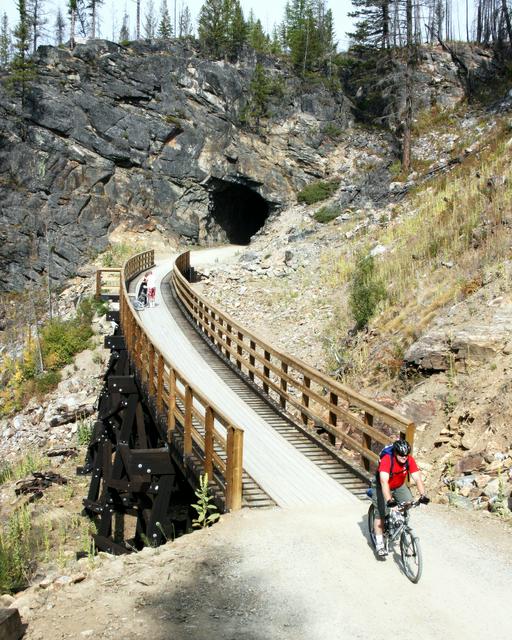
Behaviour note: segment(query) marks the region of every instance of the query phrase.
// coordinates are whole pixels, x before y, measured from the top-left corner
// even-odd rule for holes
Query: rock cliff
[[[316,176],[323,176],[328,170],[329,137],[322,131],[330,124],[342,129],[351,123],[350,103],[343,94],[330,92],[320,83],[307,88],[284,68],[269,65],[266,71],[280,87],[269,100],[270,123],[264,134],[241,127],[241,112],[251,99],[251,85],[256,59],[250,56],[237,66],[202,59],[190,43],[134,43],[129,49],[106,41],[93,41],[70,50],[40,46],[36,62],[37,76],[30,86],[23,110],[12,96],[0,89],[0,197],[2,204],[0,275],[3,289],[18,289],[50,266],[50,276],[58,281],[73,274],[88,255],[105,249],[109,233],[121,224],[141,232],[154,229],[195,242],[222,240],[245,241],[261,226],[269,213],[290,203],[296,190]],[[252,211],[253,227],[238,226],[219,212],[237,198],[239,209]]]

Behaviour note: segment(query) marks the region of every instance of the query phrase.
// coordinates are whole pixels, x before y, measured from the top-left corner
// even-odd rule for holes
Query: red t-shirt
[[[389,483],[390,490],[396,489],[404,484],[408,473],[406,465],[402,465],[394,456],[393,460],[392,469],[391,468],[391,461],[392,457],[389,455],[384,455],[380,461],[378,468],[378,472],[385,472],[390,474]],[[413,473],[419,471],[419,469],[413,457],[409,455],[408,458],[408,467],[409,473]]]

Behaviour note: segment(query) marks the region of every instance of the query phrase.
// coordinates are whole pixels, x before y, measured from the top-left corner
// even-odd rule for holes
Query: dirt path
[[[83,582],[67,585],[56,591],[36,589],[18,600],[28,628],[26,640],[73,639],[82,637],[166,640],[238,639],[251,640],[332,640],[360,638],[375,640],[383,638],[383,627],[407,630],[417,639],[450,638],[506,640],[510,637],[510,603],[512,596],[512,542],[509,530],[502,523],[437,506],[416,510],[413,522],[422,542],[425,565],[424,574],[418,586],[408,582],[394,558],[378,563],[368,545],[365,522],[366,503],[359,503],[340,512],[288,510],[243,511],[223,517],[212,529],[193,533],[163,547],[122,558],[99,558],[100,565]]]

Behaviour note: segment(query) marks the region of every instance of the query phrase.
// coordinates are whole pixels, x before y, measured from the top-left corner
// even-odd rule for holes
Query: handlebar
[[[420,499],[419,499],[415,501],[410,501],[402,502],[397,504],[397,508],[401,511],[404,512],[412,508],[418,507],[422,503]]]

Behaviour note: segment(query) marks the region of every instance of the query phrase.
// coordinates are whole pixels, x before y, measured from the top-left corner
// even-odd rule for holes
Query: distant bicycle
[[[386,518],[385,522],[383,535],[385,548],[387,552],[393,551],[399,541],[403,572],[412,583],[417,583],[421,577],[422,569],[422,558],[419,540],[409,525],[409,513],[411,509],[420,505],[420,500],[412,502],[407,502],[399,503],[396,509],[391,510],[390,515]],[[370,535],[374,549],[376,546],[376,541],[374,531],[375,507],[372,503],[369,508],[368,513],[368,524]]]

